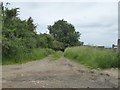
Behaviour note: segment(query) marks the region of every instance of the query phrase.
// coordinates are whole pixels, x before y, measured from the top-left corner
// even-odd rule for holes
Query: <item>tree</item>
[[[79,36],[80,38],[80,33],[75,31],[75,30],[74,26],[66,21],[65,22],[62,18],[62,20],[58,20],[58,21],[53,24],[55,25],[49,25],[48,28],[50,34],[58,41],[63,43],[65,47],[71,46],[75,46],[80,45]]]
[[[27,21],[27,23],[28,27],[29,25],[28,30],[36,33],[36,31],[35,30],[37,26],[33,24],[33,20],[32,17],[29,17]]]

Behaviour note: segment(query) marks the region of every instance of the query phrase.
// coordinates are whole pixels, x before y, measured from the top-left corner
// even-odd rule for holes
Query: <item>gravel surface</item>
[[[2,68],[2,87],[5,88],[113,88],[118,87],[118,69],[109,69],[105,70],[95,69],[90,69],[86,67],[75,62],[73,62],[69,60],[64,57],[62,57],[58,60],[53,61],[50,56],[41,60],[29,62],[25,64],[19,65],[4,65]]]

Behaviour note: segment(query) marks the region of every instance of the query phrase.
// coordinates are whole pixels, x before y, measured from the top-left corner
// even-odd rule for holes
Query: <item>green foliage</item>
[[[28,29],[28,30],[32,32],[37,32],[35,30],[37,26],[33,24],[33,20],[32,17],[29,17],[27,21]]]
[[[36,42],[37,44],[35,37],[36,33],[35,32],[36,27],[33,23],[33,21],[31,17],[27,20],[22,20],[18,17],[16,16],[18,16],[18,12],[19,8],[15,8],[9,9],[8,8],[3,6],[3,4],[1,4],[2,6],[0,7],[3,7],[2,12],[2,51],[3,51],[2,53],[3,59],[6,58],[17,57],[19,58],[17,54],[20,53],[18,54],[25,53],[32,51],[30,50],[36,47]]]
[[[52,49],[55,50],[64,50],[64,48],[65,48],[63,43],[56,40],[54,40],[52,44]]]
[[[32,49],[30,53],[20,53],[22,54],[18,53],[16,54],[19,54],[14,57],[8,58],[4,58],[2,63],[3,65],[12,64],[18,64],[25,63],[30,61],[39,60],[55,52],[51,49],[45,48],[46,49],[42,48],[34,48],[33,51]],[[18,57],[19,57],[19,58],[18,59]]]
[[[48,34],[44,34],[46,33],[42,34],[38,34],[37,37],[37,47],[47,48],[51,48],[52,47],[52,43],[54,39],[53,37]]]
[[[58,21],[54,23],[55,24],[51,26],[50,24],[48,27],[48,29],[51,35],[58,41],[63,43],[64,45],[64,47],[73,46],[80,45],[79,36],[80,38],[80,33],[75,31],[75,30],[74,26],[66,21],[65,22],[62,18],[62,20],[58,20]]]
[[[117,53],[114,52],[114,51],[106,49],[103,49],[90,47],[79,46],[81,47],[77,47],[67,48],[65,51],[64,56],[70,59],[78,62],[87,66],[94,68],[105,68],[118,67],[118,60]]]
[[[54,51],[52,50],[47,48],[51,48],[52,47],[53,37],[47,34],[41,34],[37,35],[36,32],[36,27],[37,27],[34,23],[32,18],[30,17],[26,20],[22,20],[18,17],[19,13],[18,13],[19,8],[14,8],[10,9],[6,7],[3,6],[3,4],[1,4],[2,10],[2,15],[1,13],[2,21],[2,53],[2,60],[3,64],[21,63],[26,62],[32,60],[40,59],[52,53]],[[46,48],[46,49],[40,49],[42,48]]]
[[[63,52],[62,51],[57,51],[53,53],[51,57],[52,60],[58,60],[61,56],[62,58]]]

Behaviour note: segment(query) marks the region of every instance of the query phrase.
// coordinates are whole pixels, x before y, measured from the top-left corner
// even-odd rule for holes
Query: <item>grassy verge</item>
[[[64,56],[72,60],[77,61],[77,62],[85,65],[92,68],[109,68],[114,67],[112,68],[118,67],[118,60],[117,53],[114,52],[114,51],[106,49],[102,49],[98,48],[87,47],[81,46],[82,47],[77,47],[67,48],[64,53]]]
[[[54,52],[51,56],[51,58],[52,60],[56,60],[60,58],[63,54],[63,52],[61,51],[56,51],[58,52]]]
[[[47,49],[36,48],[34,49],[33,49],[31,53],[26,53],[18,55],[12,58],[6,58],[2,60],[2,64],[4,65],[13,64],[18,64],[25,63],[31,61],[38,60],[43,58],[53,53],[54,51],[50,49],[45,48]]]

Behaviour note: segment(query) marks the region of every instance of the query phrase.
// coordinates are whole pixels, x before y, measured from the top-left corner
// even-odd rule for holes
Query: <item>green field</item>
[[[118,57],[117,53],[112,50],[108,49],[95,48],[91,47],[79,46],[81,47],[75,47],[67,48],[64,53],[64,56],[79,63],[83,64],[91,68],[110,68],[114,67],[112,68],[118,67]]]

